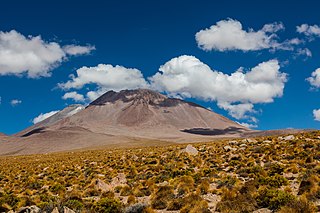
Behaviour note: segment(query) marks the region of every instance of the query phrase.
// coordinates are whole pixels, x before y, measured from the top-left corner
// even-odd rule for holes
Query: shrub
[[[131,195],[129,195],[127,200],[127,204],[129,204],[130,205],[135,203],[136,201],[136,200],[135,196]]]
[[[271,187],[278,188],[283,185],[287,185],[288,184],[288,180],[281,175],[277,174],[273,175],[275,176],[268,177],[270,176],[266,177],[259,177],[258,181],[259,183],[259,184],[263,185],[267,185]]]
[[[50,191],[54,193],[59,193],[65,191],[65,187],[59,183],[56,184],[50,187]]]
[[[123,205],[122,204],[119,200],[108,198],[103,198],[93,204],[92,209],[93,211],[99,213],[121,213],[123,209]]]
[[[230,190],[226,188],[223,188],[222,193],[222,197],[221,201],[217,204],[217,210],[221,212],[252,212],[257,208],[257,204],[255,200],[252,195],[254,190],[256,189],[253,183],[249,183],[241,188],[239,191],[241,193],[237,193],[235,189]]]
[[[269,165],[267,169],[268,169],[268,175],[271,176],[276,175],[274,174],[279,174],[281,175],[283,173],[284,169],[280,164],[276,163],[271,163],[273,164]]]
[[[281,190],[265,188],[261,190],[260,189],[257,199],[258,205],[262,207],[268,208],[272,210],[277,210],[291,202],[295,201],[295,196],[287,192]]]
[[[22,199],[12,193],[7,193],[9,194],[3,194],[0,198],[0,205],[1,203],[3,207],[4,206],[9,205],[9,207],[14,208],[16,207],[21,200]]]
[[[127,213],[154,213],[154,212],[150,207],[149,208],[147,204],[142,203],[138,203],[136,204],[135,204],[126,208],[124,212]]]
[[[180,210],[183,206],[183,199],[181,198],[177,198],[172,200],[168,203],[167,210],[171,211]]]
[[[180,213],[208,213],[212,212],[208,209],[208,203],[204,200],[203,200],[196,202],[192,202],[189,204],[185,206],[181,209]]]
[[[289,203],[285,206],[280,209],[279,213],[311,213],[316,212],[316,209],[314,205],[309,201],[305,198],[300,198],[299,200],[295,200],[295,201]]]
[[[71,199],[67,201],[64,205],[71,209],[75,211],[79,211],[80,212],[83,208],[84,206],[82,202],[78,200],[72,199]]]
[[[307,176],[303,178],[300,184],[299,188],[298,195],[301,195],[305,193],[306,192],[314,191],[311,189],[315,189],[317,187],[319,180],[315,175],[310,175],[308,178],[308,174]]]
[[[198,187],[199,192],[203,195],[208,193],[210,185],[209,181],[207,180],[209,179],[205,179],[201,181],[199,186]]]
[[[174,198],[174,193],[173,188],[174,187],[166,185],[168,186],[160,186],[156,192],[151,196],[151,204],[152,208],[157,209],[163,209],[167,208],[168,204],[168,202]]]
[[[217,188],[220,188],[225,187],[229,189],[233,188],[236,182],[237,182],[237,178],[229,175],[228,176],[222,179],[223,180],[219,180],[217,181],[218,185]]]
[[[128,195],[132,194],[132,190],[131,189],[128,185],[124,185],[126,186],[123,186],[120,192],[120,196],[130,196]]]

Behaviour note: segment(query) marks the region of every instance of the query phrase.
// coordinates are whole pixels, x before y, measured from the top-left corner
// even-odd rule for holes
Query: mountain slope
[[[74,104],[67,107],[51,116],[40,122],[16,134],[16,136],[23,136],[21,137],[27,136],[35,132],[45,129],[45,127],[51,126],[52,125],[63,119],[71,116],[79,112],[85,108],[83,105],[78,104]]]
[[[4,142],[0,143],[0,155],[44,153],[73,150],[78,149],[88,149],[102,147],[111,147],[157,145],[178,142],[188,142],[207,141],[219,137],[239,137],[241,134],[252,131],[234,122],[199,105],[181,100],[167,97],[159,93],[150,90],[142,89],[138,90],[124,90],[119,92],[109,91],[90,104],[85,108],[79,105],[70,106],[43,121],[28,128],[16,134],[10,142]]]
[[[93,102],[82,111],[74,115],[64,119],[49,127],[54,130],[64,127],[71,127],[78,126],[96,133],[131,136],[141,136],[156,139],[166,139],[190,135],[185,133],[194,129],[213,130],[230,130],[229,134],[233,130],[241,132],[249,130],[244,127],[199,105],[178,99],[169,98],[159,93],[149,90],[142,89],[138,90],[124,90],[119,92],[109,91]]]

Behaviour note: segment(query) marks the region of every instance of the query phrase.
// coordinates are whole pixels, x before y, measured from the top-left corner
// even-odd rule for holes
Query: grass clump
[[[119,200],[110,198],[103,198],[96,202],[95,202],[93,206],[92,207],[92,211],[98,213],[121,213],[123,210],[123,205]]]
[[[164,186],[160,186],[152,196],[151,194],[151,204],[152,208],[157,209],[163,209],[167,208],[169,202],[175,197],[173,187],[168,185]]]

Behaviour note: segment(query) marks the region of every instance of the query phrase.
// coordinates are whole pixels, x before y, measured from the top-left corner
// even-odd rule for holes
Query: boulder
[[[59,211],[57,207],[55,207],[51,213],[59,213]]]
[[[266,208],[261,208],[263,209],[259,209],[252,212],[254,213],[271,213],[272,211]]]
[[[41,211],[42,210],[38,207],[34,205],[32,206],[23,207],[19,209],[18,209],[17,213],[40,213]]]
[[[127,182],[127,180],[124,173],[120,173],[115,177],[113,178],[111,184],[109,185],[113,188],[117,187],[118,186],[125,185]]]
[[[236,148],[231,148],[233,147],[226,145],[228,146],[224,146],[223,149],[226,151],[235,151],[238,149]]]
[[[71,209],[65,206],[63,208],[63,213],[74,213],[76,212]]]
[[[107,191],[111,191],[112,187],[104,182],[104,181],[100,179],[96,179],[95,184],[96,189],[101,190],[103,192]]]
[[[228,144],[231,145],[238,145],[238,141],[229,141]]]
[[[194,147],[191,145],[187,145],[186,149],[185,147],[185,152],[189,154],[190,155],[197,155],[198,154],[198,150]]]
[[[290,140],[294,140],[295,139],[294,135],[289,135],[284,137],[283,136],[283,140],[287,140],[286,141]]]

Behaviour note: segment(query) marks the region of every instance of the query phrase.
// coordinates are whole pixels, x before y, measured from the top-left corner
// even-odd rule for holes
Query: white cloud
[[[87,97],[90,101],[94,101],[95,100],[102,95],[107,91],[108,91],[108,90],[100,88],[100,89],[95,91],[91,91],[87,92],[86,97],[87,95]]]
[[[320,121],[320,109],[317,109],[313,110],[313,112],[314,120],[319,121]]]
[[[35,124],[40,122],[50,117],[60,111],[52,111],[50,112],[42,114],[44,113],[42,113],[33,119],[32,122]]]
[[[320,87],[320,68],[316,69],[313,73],[312,71],[311,77],[310,77],[305,80],[309,81],[310,84],[315,87],[318,88]]]
[[[248,118],[249,117],[245,114],[248,113],[253,113],[255,112],[254,107],[254,105],[250,103],[249,103],[231,104],[227,102],[218,102],[218,106],[223,109],[229,112],[229,116],[230,115],[235,118],[238,119]]]
[[[80,89],[89,84],[94,84],[98,86],[97,90],[88,92],[87,96],[90,100],[94,100],[96,98],[100,95],[109,90],[113,90],[118,91],[125,89],[147,88],[148,84],[144,78],[140,70],[136,69],[128,68],[121,66],[113,66],[109,64],[100,64],[95,67],[83,67],[77,70],[77,76],[71,76],[72,79],[64,83],[57,84],[59,87],[66,90],[74,88],[75,89]]]
[[[309,37],[319,36],[320,38],[320,27],[318,25],[314,25],[312,26],[307,24],[303,24],[301,25],[296,27],[298,33],[304,34],[305,35]]]
[[[245,113],[250,112],[254,112],[253,108],[253,104],[262,103],[268,103],[273,102],[274,98],[282,96],[284,87],[287,80],[286,74],[281,72],[278,60],[272,60],[265,62],[259,64],[246,73],[240,69],[230,75],[225,74],[221,72],[213,70],[207,65],[203,63],[198,59],[193,56],[189,56],[183,55],[172,59],[160,67],[160,72],[149,78],[153,89],[167,93],[171,96],[180,96],[183,98],[188,98],[192,97],[204,100],[217,101],[219,107],[223,108],[229,111],[230,115],[238,119],[246,117]]]
[[[14,99],[10,101],[10,103],[12,106],[16,106],[22,103],[22,101],[17,99]]]
[[[313,57],[312,56],[312,51],[311,53],[310,49],[306,48],[299,48],[298,47],[297,52],[296,54],[299,56]]]
[[[62,48],[59,43],[45,41],[39,36],[34,37],[32,36],[25,36],[14,30],[8,32],[0,31],[0,75],[15,75],[20,76],[24,74],[31,78],[47,77],[51,75],[50,71],[59,65],[63,61],[68,59],[68,55],[76,55],[85,54],[94,49],[90,46],[83,46],[68,45]]]
[[[280,67],[278,60],[272,60],[261,63],[247,72],[242,68],[229,75],[212,69],[193,56],[183,55],[172,59],[160,67],[159,72],[145,80],[140,70],[116,66],[101,64],[95,67],[83,67],[77,70],[76,75],[72,75],[71,80],[57,85],[64,90],[75,89],[81,89],[87,85],[96,85],[95,89],[86,92],[86,98],[93,101],[108,90],[113,90],[117,91],[125,89],[150,88],[162,92],[166,92],[170,97],[191,98],[196,98],[208,101],[216,101],[219,107],[228,111],[231,116],[240,119],[245,118],[250,120],[255,123],[257,119],[246,114],[249,113],[255,113],[254,104],[274,102],[274,98],[282,96],[284,87],[287,80],[287,75],[279,71]],[[79,100],[83,100],[84,96],[76,92],[71,92],[64,98],[79,96]]]
[[[253,124],[242,122],[236,122],[239,124],[250,129],[253,129],[259,127],[255,124]]]
[[[69,93],[65,93],[62,97],[62,99],[66,100],[67,99],[72,99],[77,102],[84,102],[85,100],[84,96],[81,94],[76,93],[78,92],[67,92]]]
[[[67,54],[72,55],[79,55],[88,54],[92,51],[96,49],[95,48],[94,46],[81,46],[71,45],[67,45],[63,47],[63,49]]]
[[[250,28],[247,31],[243,29],[242,25],[239,21],[230,19],[218,21],[215,25],[213,25],[209,28],[197,32],[195,36],[198,46],[202,49],[207,51],[214,50],[222,51],[235,50],[249,51],[265,49],[287,49],[277,41],[278,37],[276,33],[277,32],[284,29],[283,23],[276,23],[268,24],[264,25],[262,29],[255,31]],[[285,46],[286,46],[290,43],[289,40]],[[296,42],[298,40],[293,40]]]

